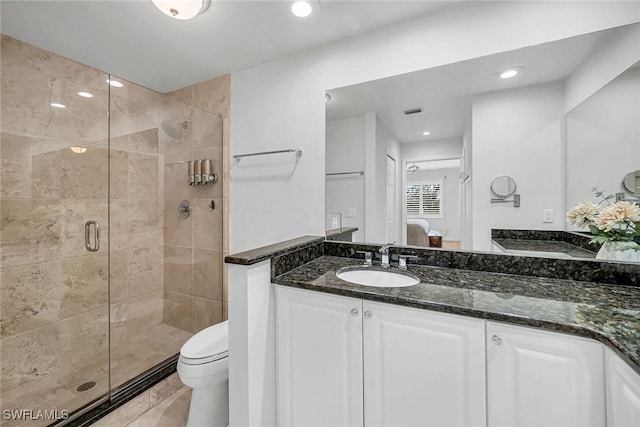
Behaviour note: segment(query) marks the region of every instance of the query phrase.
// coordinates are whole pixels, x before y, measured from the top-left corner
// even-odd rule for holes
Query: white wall
[[[473,250],[487,251],[491,249],[491,228],[530,229],[564,229],[564,197],[563,132],[564,85],[561,81],[486,94],[474,97],[472,106],[473,124],[472,164],[473,174]],[[502,175],[509,175],[516,181],[517,191],[521,196],[521,205],[518,209],[509,203],[491,204],[490,184],[494,178]],[[554,223],[542,223],[543,209],[554,209]]]
[[[459,184],[459,178],[460,168],[449,168],[445,169],[419,171],[412,174],[407,174],[407,185],[413,182],[430,181],[443,181],[442,195],[443,207],[443,218],[426,218],[430,225],[430,230],[437,230],[444,233],[444,240],[460,241],[461,226]]]
[[[401,146],[402,159],[426,159],[434,157],[443,157],[445,156],[458,157],[462,154],[462,138],[448,138],[450,139],[428,140],[411,143],[403,143]]]
[[[463,136],[463,148],[461,158],[461,170],[472,177],[467,183],[461,183],[460,193],[461,201],[461,215],[462,219],[461,238],[461,249],[470,250],[473,248],[473,220],[472,216],[473,208],[473,172],[472,165],[473,161],[472,156],[472,147],[473,143],[472,132],[472,119],[470,118],[465,128]]]
[[[352,118],[330,121],[326,123],[326,173],[337,172],[365,171],[365,116],[358,116]],[[365,177],[354,174],[341,176],[326,176],[326,214],[336,212],[342,213],[342,227],[357,227],[358,231],[354,235],[355,241],[364,241],[365,223]],[[347,218],[347,208],[356,208],[356,218]]]
[[[231,251],[239,251],[307,234],[320,235],[324,234],[325,146],[325,117],[324,92],[328,89],[344,86],[569,37],[633,22],[640,21],[640,2],[474,2],[457,4],[400,24],[232,74],[231,103],[232,116],[230,133],[232,154],[288,148],[303,147],[304,153],[298,163],[286,155],[266,157],[233,165],[231,173]]]
[[[623,191],[622,180],[627,173],[640,169],[640,68],[636,67],[625,72],[608,84],[567,114],[566,124],[567,136],[567,209],[584,200],[595,202],[599,201],[591,190],[595,186],[607,195]],[[568,223],[567,228],[576,229]]]

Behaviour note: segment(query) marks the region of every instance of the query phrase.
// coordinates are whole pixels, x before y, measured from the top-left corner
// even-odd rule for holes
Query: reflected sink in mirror
[[[380,268],[372,266],[351,266],[341,268],[336,272],[336,276],[340,279],[352,283],[366,286],[381,287],[404,287],[418,284],[421,281],[416,276],[403,270],[384,268]]]

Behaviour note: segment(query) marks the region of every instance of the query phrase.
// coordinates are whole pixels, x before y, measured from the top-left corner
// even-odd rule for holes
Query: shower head
[[[182,133],[183,129],[187,129],[188,125],[188,121],[186,121],[179,123],[174,122],[166,120],[162,122],[162,128],[165,133],[170,137],[174,139],[182,139]]]

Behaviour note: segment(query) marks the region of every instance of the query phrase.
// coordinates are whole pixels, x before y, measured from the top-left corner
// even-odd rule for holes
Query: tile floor
[[[1,410],[21,409],[42,410],[64,410],[73,411],[86,403],[106,394],[109,390],[108,359],[105,354],[83,363],[72,366],[65,366],[55,374],[41,377],[37,380],[28,382],[9,390],[2,390]],[[193,334],[165,324],[160,324],[150,328],[143,333],[130,337],[119,345],[113,346],[111,354],[111,387],[115,388],[166,359],[178,353],[183,343]],[[49,420],[28,421],[6,420],[3,416],[0,420],[0,427],[10,427],[14,425],[27,426],[38,426],[51,424]],[[76,389],[79,385],[92,380],[97,384],[87,391],[79,392]]]

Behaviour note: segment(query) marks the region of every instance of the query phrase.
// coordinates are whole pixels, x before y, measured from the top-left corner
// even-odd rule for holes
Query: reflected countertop
[[[394,304],[517,324],[592,338],[604,343],[614,350],[640,374],[640,288],[578,281],[455,269],[410,264],[409,271],[420,278],[421,283],[413,286],[398,288],[381,288],[355,285],[337,278],[335,273],[341,266],[362,265],[362,260],[329,256],[323,256],[274,278],[272,283],[288,286]]]

